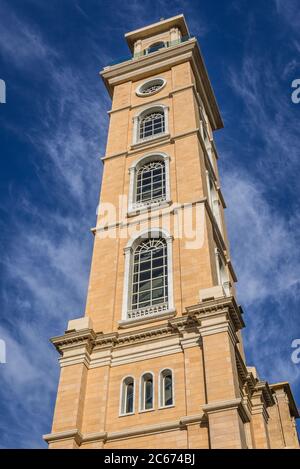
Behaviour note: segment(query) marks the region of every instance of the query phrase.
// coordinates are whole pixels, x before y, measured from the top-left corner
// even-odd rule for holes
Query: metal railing
[[[173,41],[168,41],[163,44],[165,45],[158,49],[151,50],[151,47],[133,55],[132,57],[122,58],[116,59],[112,61],[108,67],[129,61],[137,60],[141,58],[160,51],[164,49],[172,47],[185,42],[192,38],[192,36],[186,35]]]

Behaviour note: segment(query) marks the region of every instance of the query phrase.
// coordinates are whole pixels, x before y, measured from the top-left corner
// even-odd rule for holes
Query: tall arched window
[[[173,375],[171,370],[169,369],[164,369],[160,374],[160,406],[163,407],[170,406],[174,404],[173,379]]]
[[[142,376],[141,380],[140,397],[140,409],[143,410],[148,410],[153,409],[154,405],[154,394],[153,389],[154,385],[153,381],[153,377],[152,373],[146,373]]]
[[[165,238],[150,238],[141,242],[136,248],[133,255],[133,270],[132,293],[132,301],[131,308],[133,311],[143,309],[157,305],[167,306],[168,300],[168,270],[167,247]]]
[[[169,203],[171,202],[170,195],[170,173],[169,169],[170,161],[170,157],[164,153],[158,153],[145,155],[134,162],[129,169],[130,177],[128,207],[128,214],[134,214],[138,211],[149,208],[153,209]]]
[[[166,182],[165,161],[151,161],[145,164],[139,168],[137,172],[136,183],[136,203],[139,204],[147,205],[153,202],[165,200],[166,196]]]
[[[130,414],[134,412],[134,378],[132,377],[127,377],[122,381],[121,396],[121,415]]]
[[[160,317],[169,317],[173,316],[175,312],[173,298],[172,236],[163,228],[154,228],[140,232],[136,238],[130,239],[124,250],[125,256],[125,265],[122,314],[122,320],[118,322],[121,326],[139,320],[143,319],[148,322],[151,316]]]
[[[156,136],[165,132],[165,120],[163,111],[158,110],[153,112],[151,111],[143,116],[140,121],[139,130],[139,139],[144,140]]]

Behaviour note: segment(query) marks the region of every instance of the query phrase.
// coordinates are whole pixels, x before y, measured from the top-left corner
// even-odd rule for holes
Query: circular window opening
[[[136,93],[139,96],[146,96],[154,94],[158,92],[165,86],[166,82],[163,78],[157,78],[149,81],[141,85],[137,88]]]

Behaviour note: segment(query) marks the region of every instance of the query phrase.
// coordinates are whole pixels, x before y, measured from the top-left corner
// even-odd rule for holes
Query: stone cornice
[[[187,313],[191,316],[196,317],[199,321],[200,325],[205,317],[209,317],[221,314],[227,313],[228,317],[232,322],[235,328],[235,330],[239,330],[245,326],[241,313],[240,309],[236,302],[235,298],[233,296],[229,297],[223,297],[223,298],[206,301],[186,308]]]
[[[55,432],[48,434],[43,435],[43,439],[48,443],[56,442],[59,441],[74,440],[77,444],[79,447],[83,440],[83,436],[81,432],[76,428],[77,429],[73,429],[65,431],[59,432]]]
[[[167,99],[180,92],[185,91],[189,89],[193,89],[194,93],[196,93],[196,89],[195,85],[192,83],[190,84],[176,88],[166,93],[161,93],[160,96],[160,101]],[[144,102],[138,102],[140,103],[132,104],[128,104],[124,106],[116,108],[113,108],[107,112],[109,115],[115,113],[123,111],[128,109],[131,110],[137,109],[146,107]],[[152,97],[154,98],[148,100],[147,102],[147,106],[157,103],[157,96]]]
[[[96,333],[91,329],[83,329],[85,330],[70,332],[66,332],[65,335],[53,337],[51,341],[59,353],[62,354],[64,350],[69,349],[77,349],[84,346],[86,350],[90,353],[94,345],[96,337]]]
[[[248,371],[245,363],[238,349],[237,348],[235,352],[236,358],[236,364],[239,375],[243,384],[246,382],[249,376],[249,372]]]
[[[55,337],[51,341],[62,356],[60,360],[61,366],[68,366],[81,363],[90,368],[107,365],[114,366],[131,361],[141,361],[145,356],[152,357],[161,356],[181,352],[186,348],[201,346],[203,336],[221,332],[228,332],[234,345],[239,341],[235,331],[241,327],[241,319],[238,314],[239,310],[233,298],[222,298],[217,300],[209,301],[187,308],[188,313],[168,320],[163,324],[125,331],[105,334],[101,332],[97,333],[90,329],[66,332],[63,336]],[[129,350],[124,355],[122,349]],[[153,344],[150,348],[148,344]]]
[[[237,410],[243,422],[249,422],[250,420],[250,416],[248,411],[243,404],[242,399],[240,398],[229,400],[212,402],[203,406],[203,410],[209,417],[209,414],[222,412],[225,411],[235,409]]]
[[[253,397],[260,397],[263,403],[265,403],[266,407],[268,407],[274,405],[275,403],[272,393],[267,381],[258,381],[256,384],[253,394]]]

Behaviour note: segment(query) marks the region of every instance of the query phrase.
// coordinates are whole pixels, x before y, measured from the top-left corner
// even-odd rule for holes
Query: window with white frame
[[[136,90],[136,94],[141,97],[145,97],[157,93],[165,86],[166,82],[167,81],[163,78],[157,77],[158,78],[153,78],[141,84]]]
[[[129,169],[130,177],[129,200],[128,209],[129,213],[134,213],[139,210],[158,207],[170,201],[169,156],[163,153],[159,153],[157,154],[153,154],[145,155],[133,164]]]
[[[141,166],[137,172],[136,193],[136,203],[141,204],[148,204],[155,201],[159,200],[160,201],[165,200],[166,194],[165,167],[164,161],[151,161]]]
[[[164,105],[156,105],[146,109],[137,115],[133,119],[134,124],[133,137],[133,144],[139,143],[154,139],[162,136],[168,133],[168,119],[167,110],[168,108]]]
[[[207,176],[208,196],[208,201],[216,221],[221,232],[222,234],[222,227],[220,209],[220,204],[218,194],[212,177],[209,173],[209,171],[206,171]]]
[[[144,319],[148,321],[150,317],[173,315],[175,311],[173,299],[173,275],[172,252],[172,237],[162,228],[153,228],[149,230],[142,231],[136,238],[130,240],[124,250],[125,256],[125,269],[123,293],[122,319],[120,324]]]
[[[142,411],[149,410],[153,409],[154,405],[154,388],[153,377],[152,373],[145,373],[141,378],[140,399],[140,410]]]
[[[223,288],[226,296],[230,296],[230,284],[228,275],[223,258],[219,250],[216,247],[215,251],[216,255],[217,271],[218,278],[218,282]]]
[[[142,140],[150,138],[161,134],[165,132],[165,126],[164,111],[155,111],[146,114],[142,117],[140,121],[139,132],[139,139]]]
[[[157,305],[163,305],[167,306],[168,296],[168,282],[167,259],[167,245],[165,239],[161,238],[149,238],[138,245],[134,252],[133,259],[132,303],[132,311],[136,310],[143,309]]]
[[[122,381],[121,390],[121,415],[132,414],[134,411],[134,378],[132,377],[127,377]]]
[[[171,370],[169,369],[164,369],[160,374],[160,406],[163,407],[171,406],[174,404],[173,379],[173,374]]]

